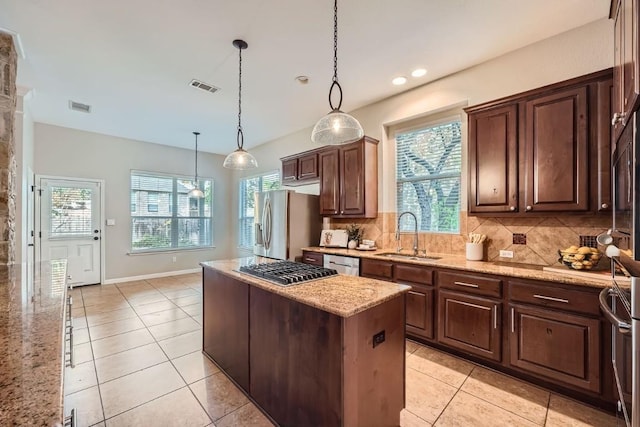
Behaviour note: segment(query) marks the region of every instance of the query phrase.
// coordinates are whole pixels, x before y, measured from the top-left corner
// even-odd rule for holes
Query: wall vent
[[[188,84],[191,86],[208,92],[213,93],[218,92],[219,88],[196,79],[194,79]]]
[[[69,108],[72,110],[86,113],[90,113],[91,111],[91,106],[89,105],[69,100]]]

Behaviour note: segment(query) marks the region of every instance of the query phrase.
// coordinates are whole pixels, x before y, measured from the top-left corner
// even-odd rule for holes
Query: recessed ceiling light
[[[309,80],[309,77],[304,75],[302,75],[295,77],[295,79],[299,84],[305,85],[308,84]]]
[[[397,77],[392,80],[392,83],[395,85],[402,85],[406,83],[407,81],[406,77],[404,77],[400,76],[402,77]]]
[[[412,77],[421,77],[427,74],[427,70],[423,68],[418,68],[411,72]]]

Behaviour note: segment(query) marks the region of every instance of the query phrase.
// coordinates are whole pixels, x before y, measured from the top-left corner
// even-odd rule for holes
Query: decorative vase
[[[348,248],[351,249],[355,249],[358,245],[358,241],[356,240],[349,240],[348,243]]]

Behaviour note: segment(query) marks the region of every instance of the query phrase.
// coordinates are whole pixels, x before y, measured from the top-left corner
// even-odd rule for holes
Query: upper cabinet
[[[474,214],[499,214],[521,216],[536,214],[556,214],[566,212],[589,212],[609,209],[611,181],[608,167],[611,148],[611,129],[604,121],[607,114],[611,111],[612,73],[609,69],[466,109],[468,114],[469,156],[469,213]]]
[[[321,151],[319,155],[320,173],[320,214],[338,218],[375,218],[377,214],[377,189],[378,185],[377,168],[378,159],[377,155],[378,141],[366,136],[356,142],[340,146],[329,147]]]
[[[638,60],[639,51],[638,39],[639,0],[615,0],[611,3],[614,6],[611,15],[614,20],[614,90],[613,98],[614,104],[613,114],[611,118],[614,129],[614,142],[618,139],[623,129],[633,113],[637,110],[640,100],[638,96],[640,89],[640,66]]]
[[[293,186],[310,184],[318,181],[319,176],[318,159],[318,150],[308,151],[297,155],[281,158],[282,166],[282,185]]]

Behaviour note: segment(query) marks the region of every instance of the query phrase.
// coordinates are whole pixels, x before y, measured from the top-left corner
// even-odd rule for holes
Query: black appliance
[[[239,270],[240,272],[283,286],[288,286],[303,283],[312,280],[324,278],[338,274],[336,270],[328,268],[312,265],[289,261],[279,261],[275,262],[271,262],[252,264],[241,266]]]

